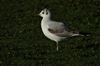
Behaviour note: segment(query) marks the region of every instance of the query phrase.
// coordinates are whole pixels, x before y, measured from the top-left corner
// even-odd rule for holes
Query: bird
[[[83,36],[85,35],[81,34],[77,31],[73,31],[67,28],[69,27],[67,26],[62,22],[53,21],[51,18],[51,13],[49,9],[46,8],[44,9],[38,14],[41,18],[42,16],[41,24],[41,28],[44,35],[51,40],[56,42],[56,49],[58,52],[59,48],[58,43],[62,40],[66,39],[68,37],[79,36]]]

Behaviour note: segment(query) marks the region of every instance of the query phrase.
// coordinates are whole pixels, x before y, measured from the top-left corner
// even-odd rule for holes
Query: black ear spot
[[[48,12],[46,9],[46,14],[47,16]]]
[[[46,15],[48,15],[48,12],[46,12]]]

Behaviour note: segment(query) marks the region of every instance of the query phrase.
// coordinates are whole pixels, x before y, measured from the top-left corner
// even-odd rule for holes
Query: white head
[[[39,17],[40,16],[44,18],[50,18],[51,14],[49,10],[48,9],[44,9],[39,13]]]

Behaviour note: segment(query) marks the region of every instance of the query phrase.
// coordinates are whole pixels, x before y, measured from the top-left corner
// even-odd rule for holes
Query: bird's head
[[[49,10],[45,8],[45,9],[42,10],[39,14],[39,16],[44,17],[42,18],[48,17],[46,18],[50,18],[51,13],[50,12]]]

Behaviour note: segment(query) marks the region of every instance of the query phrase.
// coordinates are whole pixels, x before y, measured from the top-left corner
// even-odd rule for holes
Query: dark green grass
[[[100,21],[100,0],[0,0],[0,66],[100,66]],[[85,37],[77,37],[69,38],[66,40],[59,43],[59,50],[57,53],[56,48],[56,43],[46,38],[43,34],[40,27],[40,23],[41,19],[37,14],[45,7],[50,9],[52,13],[52,19],[54,20],[68,22],[71,27],[72,28],[83,32],[87,32],[91,33],[91,36]]]

